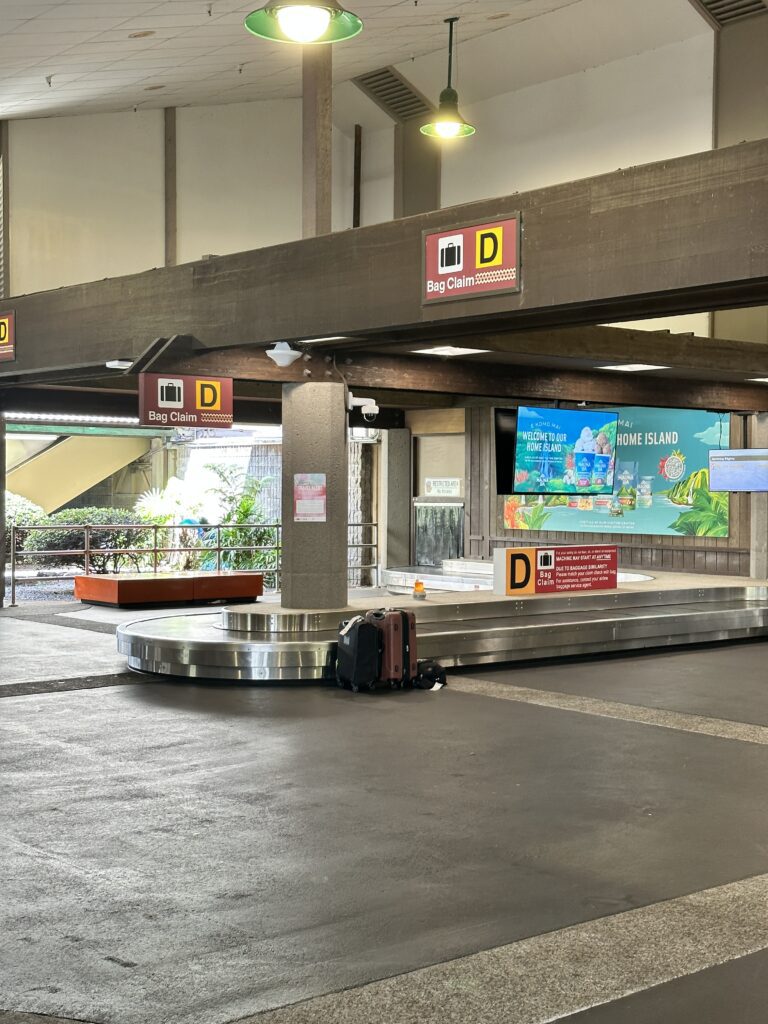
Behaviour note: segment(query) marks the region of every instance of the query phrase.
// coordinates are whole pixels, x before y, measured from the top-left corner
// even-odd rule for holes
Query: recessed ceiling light
[[[128,39],[141,39],[151,37],[156,34],[155,30],[144,30],[135,32],[129,34]]]
[[[319,337],[302,339],[301,344],[311,344],[318,343],[318,344],[336,341],[351,340],[348,336],[328,336],[324,337]]]
[[[510,17],[510,12],[501,12],[503,13],[498,13],[488,16],[487,20],[491,20],[492,21],[504,19]]]
[[[670,366],[664,366],[651,364],[637,363],[622,364],[598,366],[596,369],[602,370],[624,372],[639,372],[670,369]]]
[[[759,378],[749,378],[748,381],[753,382],[764,383],[768,383],[768,377],[761,377]]]
[[[119,359],[109,360],[105,363],[106,368],[125,371],[131,368],[133,364],[133,360],[129,359]]]
[[[416,350],[412,350],[414,354],[433,355],[447,357],[454,357],[479,354],[487,354],[490,350],[446,345],[429,348]]]

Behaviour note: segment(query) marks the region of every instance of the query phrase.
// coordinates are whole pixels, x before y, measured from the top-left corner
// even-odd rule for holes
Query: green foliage
[[[39,506],[25,498],[7,490],[5,494],[6,506],[6,520],[7,532],[5,540],[5,548],[6,554],[10,554],[11,532],[11,527],[16,526],[16,550],[21,552],[28,532],[23,528],[39,524],[45,515],[44,510]]]
[[[521,510],[521,519],[524,524],[523,528],[530,530],[542,530],[550,517],[551,513],[544,504],[537,503]]]
[[[681,534],[689,536],[727,537],[729,528],[729,503],[727,493],[711,492],[705,487],[698,487],[693,492],[690,510],[681,513],[672,525],[672,529]]]
[[[708,492],[709,480],[709,469],[703,468],[692,473],[668,490],[667,495],[670,501],[676,504],[689,506],[693,505],[696,492],[700,490]]]
[[[28,552],[85,550],[85,530],[68,528],[88,525],[97,526],[136,524],[136,514],[127,509],[93,508],[66,509],[42,518],[37,525],[59,527],[53,530],[31,531],[26,537],[23,550]],[[127,567],[137,571],[148,566],[151,559],[144,550],[152,544],[152,530],[106,530],[93,529],[91,533],[89,562],[91,571],[100,574],[115,572]],[[49,565],[61,568],[67,561],[63,558],[41,554],[33,560],[37,565]],[[84,556],[72,556],[71,564],[84,565]],[[115,549],[139,549],[127,554],[117,554]]]
[[[278,545],[278,532],[276,528],[264,525],[264,514],[260,498],[264,481],[251,478],[233,467],[211,465],[206,467],[215,473],[220,483],[209,491],[217,500],[223,511],[220,530],[210,529],[204,533],[203,542],[209,550],[202,560],[202,569],[215,569],[220,564],[223,570],[276,569],[280,552],[259,549]],[[247,547],[253,550],[218,552],[219,546],[223,548],[234,547]],[[269,586],[275,583],[274,574],[270,574],[264,578]]]

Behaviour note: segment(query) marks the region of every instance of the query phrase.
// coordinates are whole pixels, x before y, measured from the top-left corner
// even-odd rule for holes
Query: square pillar
[[[410,429],[404,428],[383,430],[380,463],[380,500],[379,517],[380,559],[382,568],[402,567],[410,564],[411,534],[412,461],[411,457],[412,443]]]
[[[344,609],[348,600],[348,488],[347,389],[343,383],[309,382],[282,386],[283,425],[282,516],[282,607],[290,609]],[[296,522],[294,514],[294,477],[298,474],[324,474],[327,492],[325,522]]]

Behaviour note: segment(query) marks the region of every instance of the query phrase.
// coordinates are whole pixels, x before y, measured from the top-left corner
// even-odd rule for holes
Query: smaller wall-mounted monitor
[[[736,492],[768,492],[768,449],[714,449],[709,451],[709,489],[713,491]]]
[[[613,492],[618,422],[618,413],[599,410],[578,410],[520,407],[518,411],[514,469],[514,492],[537,494],[609,494]]]

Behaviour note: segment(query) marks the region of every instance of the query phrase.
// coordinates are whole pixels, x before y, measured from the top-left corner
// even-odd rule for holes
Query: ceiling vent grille
[[[766,13],[767,7],[764,0],[698,0],[698,4],[716,21],[721,25],[723,25],[752,16]]]
[[[366,95],[396,121],[402,122],[429,114],[434,110],[424,96],[420,93],[392,67],[384,67],[357,77],[353,81]]]

